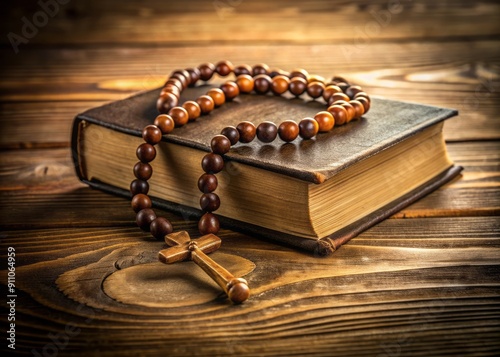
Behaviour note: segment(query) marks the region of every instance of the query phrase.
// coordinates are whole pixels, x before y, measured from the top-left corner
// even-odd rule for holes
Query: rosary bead
[[[335,85],[331,84],[327,86],[326,86],[324,90],[322,95],[324,100],[328,103],[328,102],[330,98],[334,93],[339,93],[343,91],[337,86]]]
[[[266,75],[271,72],[268,65],[262,63],[254,66],[252,70],[252,76],[254,76],[254,77],[260,74],[266,74]]]
[[[196,101],[200,107],[202,114],[207,114],[211,112],[214,109],[215,103],[211,96],[207,95],[202,95],[196,99]]]
[[[154,123],[161,131],[163,135],[171,133],[174,129],[175,125],[174,120],[169,115],[165,114],[161,114],[156,117]]]
[[[347,80],[344,78],[340,76],[335,76],[333,77],[332,77],[331,81],[336,84],[339,83],[347,83]]]
[[[176,127],[179,127],[184,125],[188,122],[189,118],[189,115],[186,109],[182,107],[176,106],[171,109],[168,113],[172,118],[174,122]]]
[[[182,87],[183,89],[187,87],[188,86],[190,81],[189,78],[190,78],[189,73],[183,74],[180,72],[175,72],[171,75],[170,79],[174,79],[173,78],[177,79],[182,83]]]
[[[272,92],[276,95],[281,95],[285,93],[288,89],[289,88],[290,80],[287,76],[279,74],[272,78],[271,87]]]
[[[345,94],[349,96],[351,98],[349,99],[353,99],[356,94],[363,91],[361,87],[356,85],[351,85],[353,86],[350,86],[346,89]]]
[[[317,75],[309,75],[307,78],[308,84],[311,83],[315,82],[319,82],[325,85],[325,78],[321,76]]]
[[[220,155],[213,153],[209,153],[204,156],[201,163],[202,167],[202,168],[206,173],[213,174],[220,172],[224,167],[224,161],[221,155]]]
[[[256,130],[256,134],[258,139],[262,142],[265,143],[269,143],[275,140],[276,136],[277,138],[278,129],[276,125],[272,122],[266,121],[259,124]]]
[[[162,133],[160,129],[155,125],[148,125],[143,129],[142,134],[142,138],[148,143],[154,145],[160,142],[162,138]]]
[[[271,88],[271,83],[272,81],[270,77],[266,74],[259,74],[254,77],[254,89],[256,93],[261,94],[266,94]]]
[[[305,140],[313,138],[318,132],[319,128],[318,122],[312,118],[303,118],[299,123],[299,135]]]
[[[272,78],[273,78],[279,75],[282,75],[288,78],[289,78],[290,73],[280,69],[272,69],[269,73],[268,75]]]
[[[343,106],[339,105],[332,105],[326,110],[331,113],[335,120],[335,125],[342,125],[346,123],[347,119],[347,112],[345,108]]]
[[[147,194],[149,190],[149,185],[147,181],[138,179],[136,179],[131,182],[130,187],[130,191],[132,195],[141,194],[139,193],[146,194]]]
[[[223,91],[221,89],[217,88],[211,88],[207,93],[207,95],[211,97],[213,99],[215,108],[216,107],[218,107],[225,103],[225,95]]]
[[[145,194],[140,193],[133,196],[131,203],[132,208],[136,213],[143,209],[150,208],[152,207],[152,203],[150,197]]]
[[[200,206],[203,211],[208,212],[212,212],[217,210],[220,206],[220,199],[218,195],[214,193],[206,193],[201,196],[200,201]]]
[[[290,120],[285,120],[279,125],[278,132],[280,139],[286,142],[290,142],[296,139],[299,134],[299,128],[298,124],[294,121]]]
[[[160,96],[159,97],[156,104],[158,112],[163,113],[167,113],[171,108],[177,106],[179,101],[178,99],[173,93],[169,92],[166,92]]]
[[[318,123],[319,128],[319,132],[327,132],[329,131],[334,127],[335,121],[331,113],[327,111],[319,111],[314,117],[314,118]]]
[[[194,101],[187,101],[183,103],[182,107],[187,111],[188,115],[188,120],[194,120],[201,116],[201,109],[199,105]]]
[[[306,91],[307,90],[308,95],[315,99],[321,97],[325,88],[325,86],[323,83],[316,81],[308,83],[307,87]]]
[[[133,171],[136,178],[142,180],[148,180],[151,178],[152,174],[152,166],[147,163],[137,162],[134,166]]]
[[[343,103],[340,105],[345,108],[347,113],[346,123],[348,123],[353,119],[354,119],[356,114],[356,110],[354,108],[350,103],[347,102]]]
[[[139,145],[136,151],[136,155],[139,160],[144,163],[146,163],[150,162],[154,160],[156,156],[156,150],[154,146],[148,143],[141,143],[143,144]]]
[[[170,93],[174,95],[179,99],[181,93],[178,87],[172,84],[167,84],[161,89],[160,96],[161,96],[166,93]]]
[[[364,107],[362,103],[360,101],[356,100],[351,100],[349,103],[352,105],[355,110],[356,114],[355,114],[354,118],[360,118],[364,113]]]
[[[149,208],[147,208],[140,210],[136,215],[136,222],[139,227],[143,230],[145,231],[149,231],[151,222],[156,218],[156,214],[153,210]]]
[[[239,134],[239,141],[243,143],[248,143],[252,141],[255,137],[256,133],[256,129],[254,124],[248,121],[244,121],[240,123],[239,123],[236,128],[238,130]]]
[[[238,96],[240,92],[238,86],[235,82],[231,81],[227,81],[220,86],[220,89],[224,92],[225,98],[226,101],[230,101]]]
[[[239,75],[236,79],[236,83],[238,86],[240,92],[243,93],[250,93],[254,88],[254,80],[252,76],[245,74],[241,74],[243,75]]]
[[[370,103],[371,101],[371,100],[368,94],[364,92],[359,92],[354,95],[354,99],[358,99],[359,97],[363,97],[367,99]]]
[[[233,64],[229,61],[225,60],[218,62],[215,66],[215,71],[221,76],[226,76],[233,72],[234,68]]]
[[[216,154],[223,155],[227,153],[230,149],[231,147],[231,143],[229,139],[226,136],[222,135],[216,135],[212,138],[211,142],[211,146],[212,152]]]
[[[300,68],[296,69],[295,69],[290,72],[290,76],[291,78],[298,77],[302,78],[307,81],[308,76],[309,76],[308,72],[304,69]]]
[[[347,95],[341,92],[337,93],[334,93],[329,99],[328,104],[331,105],[340,100],[342,100],[348,102],[350,99]]]
[[[179,79],[174,77],[170,77],[167,81],[164,86],[170,85],[174,85],[175,86],[182,92],[184,88],[183,82]]]
[[[307,87],[307,80],[301,77],[294,77],[290,80],[289,87],[289,91],[294,95],[298,97],[299,96],[305,92]]]
[[[364,97],[357,97],[356,100],[362,103],[362,104],[364,108],[364,114],[365,114],[369,111],[371,104],[370,100]]]
[[[218,181],[216,176],[212,174],[203,173],[200,177],[198,181],[198,186],[199,190],[203,193],[207,193],[215,191],[218,185]]]
[[[345,92],[350,85],[346,82],[339,82],[335,84],[337,85],[337,86],[341,88],[344,93],[345,93]]]
[[[204,81],[207,81],[211,79],[215,71],[215,66],[211,63],[203,63],[205,64],[201,64],[198,68],[200,72],[200,79]]]
[[[189,86],[193,87],[200,78],[200,70],[197,68],[188,68],[186,71],[189,73],[190,77]]]
[[[220,226],[219,219],[214,214],[210,213],[205,213],[200,219],[198,223],[198,227],[200,234],[204,235],[209,234],[215,234],[219,232]]]
[[[227,126],[229,127],[225,127],[221,132],[222,135],[226,136],[229,140],[231,144],[232,145],[236,145],[234,144],[238,143],[240,136],[239,132],[236,128],[232,126]]]
[[[252,68],[250,65],[244,64],[246,65],[240,65],[235,67],[233,71],[235,76],[237,77],[243,74],[252,75]]]
[[[165,236],[173,232],[173,228],[171,222],[167,219],[164,217],[156,217],[150,224],[150,231],[153,237],[154,237],[158,240],[164,240]]]

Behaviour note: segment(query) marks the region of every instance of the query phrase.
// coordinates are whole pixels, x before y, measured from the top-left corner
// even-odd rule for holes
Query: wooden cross
[[[250,292],[247,281],[241,278],[236,278],[230,273],[206,255],[218,249],[221,244],[221,239],[213,234],[205,235],[192,241],[188,232],[182,231],[169,234],[165,237],[165,241],[170,247],[159,252],[159,260],[166,264],[170,264],[188,259],[192,260],[199,266],[225,291],[229,298],[234,303],[241,303],[249,297]]]

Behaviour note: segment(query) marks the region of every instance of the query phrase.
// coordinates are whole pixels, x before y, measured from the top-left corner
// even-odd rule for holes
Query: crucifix
[[[247,281],[241,278],[236,278],[229,272],[206,255],[218,249],[221,244],[221,239],[213,234],[208,234],[196,239],[191,240],[188,231],[179,231],[181,232],[172,233],[165,236],[165,241],[170,247],[159,252],[159,260],[165,264],[169,264],[190,259],[203,269],[225,292],[229,298],[234,303],[241,303],[249,297],[250,292]]]

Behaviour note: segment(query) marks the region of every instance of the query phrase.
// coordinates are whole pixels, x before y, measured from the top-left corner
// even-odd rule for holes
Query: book
[[[278,139],[267,145],[255,140],[249,144],[237,143],[225,157],[225,170],[218,174],[219,186],[216,192],[221,197],[221,207],[217,212],[222,226],[315,252],[319,255],[327,255],[364,230],[395,213],[455,177],[462,168],[453,164],[448,156],[442,130],[444,120],[458,114],[455,110],[372,97],[371,110],[361,118],[317,136],[311,140],[298,139],[288,144]],[[167,135],[157,147],[157,156],[153,163],[153,176],[150,181],[150,194],[156,207],[180,213],[187,219],[197,219],[200,215],[197,181],[202,172],[201,159],[210,149],[210,140],[226,126],[248,120],[257,125],[263,121],[281,122],[286,119],[300,120],[326,108],[325,102],[304,99],[251,94],[243,95]],[[137,160],[135,150],[142,141],[140,136],[143,127],[153,122],[157,114],[156,102],[160,89],[138,93],[128,98],[85,111],[74,118],[72,138],[72,152],[78,177],[92,187],[130,198],[129,186],[134,177],[132,169]],[[195,98],[207,91],[209,86],[204,85],[184,90],[180,102]]]

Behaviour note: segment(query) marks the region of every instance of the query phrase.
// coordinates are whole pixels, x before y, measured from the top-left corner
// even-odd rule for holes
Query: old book
[[[362,118],[306,141],[298,139],[291,143],[285,143],[278,139],[266,146],[256,140],[249,144],[237,144],[226,156],[226,169],[218,174],[219,186],[216,192],[221,198],[221,208],[217,211],[223,226],[266,237],[324,255],[330,253],[351,238],[435,189],[459,173],[461,168],[454,165],[448,157],[442,133],[443,120],[458,114],[454,110],[376,98],[372,98],[372,109]],[[310,117],[326,107],[323,102],[270,96],[242,95],[236,99],[164,137],[153,165],[150,194],[157,206],[183,214],[186,218],[195,219],[199,216],[199,193],[196,182],[202,173],[201,159],[209,149],[210,140],[226,126],[249,120],[256,124],[268,120],[277,123],[287,119]],[[92,187],[129,197],[128,187],[133,178],[132,168],[136,161],[135,150],[142,141],[139,134],[145,125],[152,123],[157,114],[155,104],[159,89],[140,93],[129,98],[89,110],[77,116],[74,122],[72,148],[78,176]],[[186,90],[181,101],[195,98],[209,88],[202,86]]]

